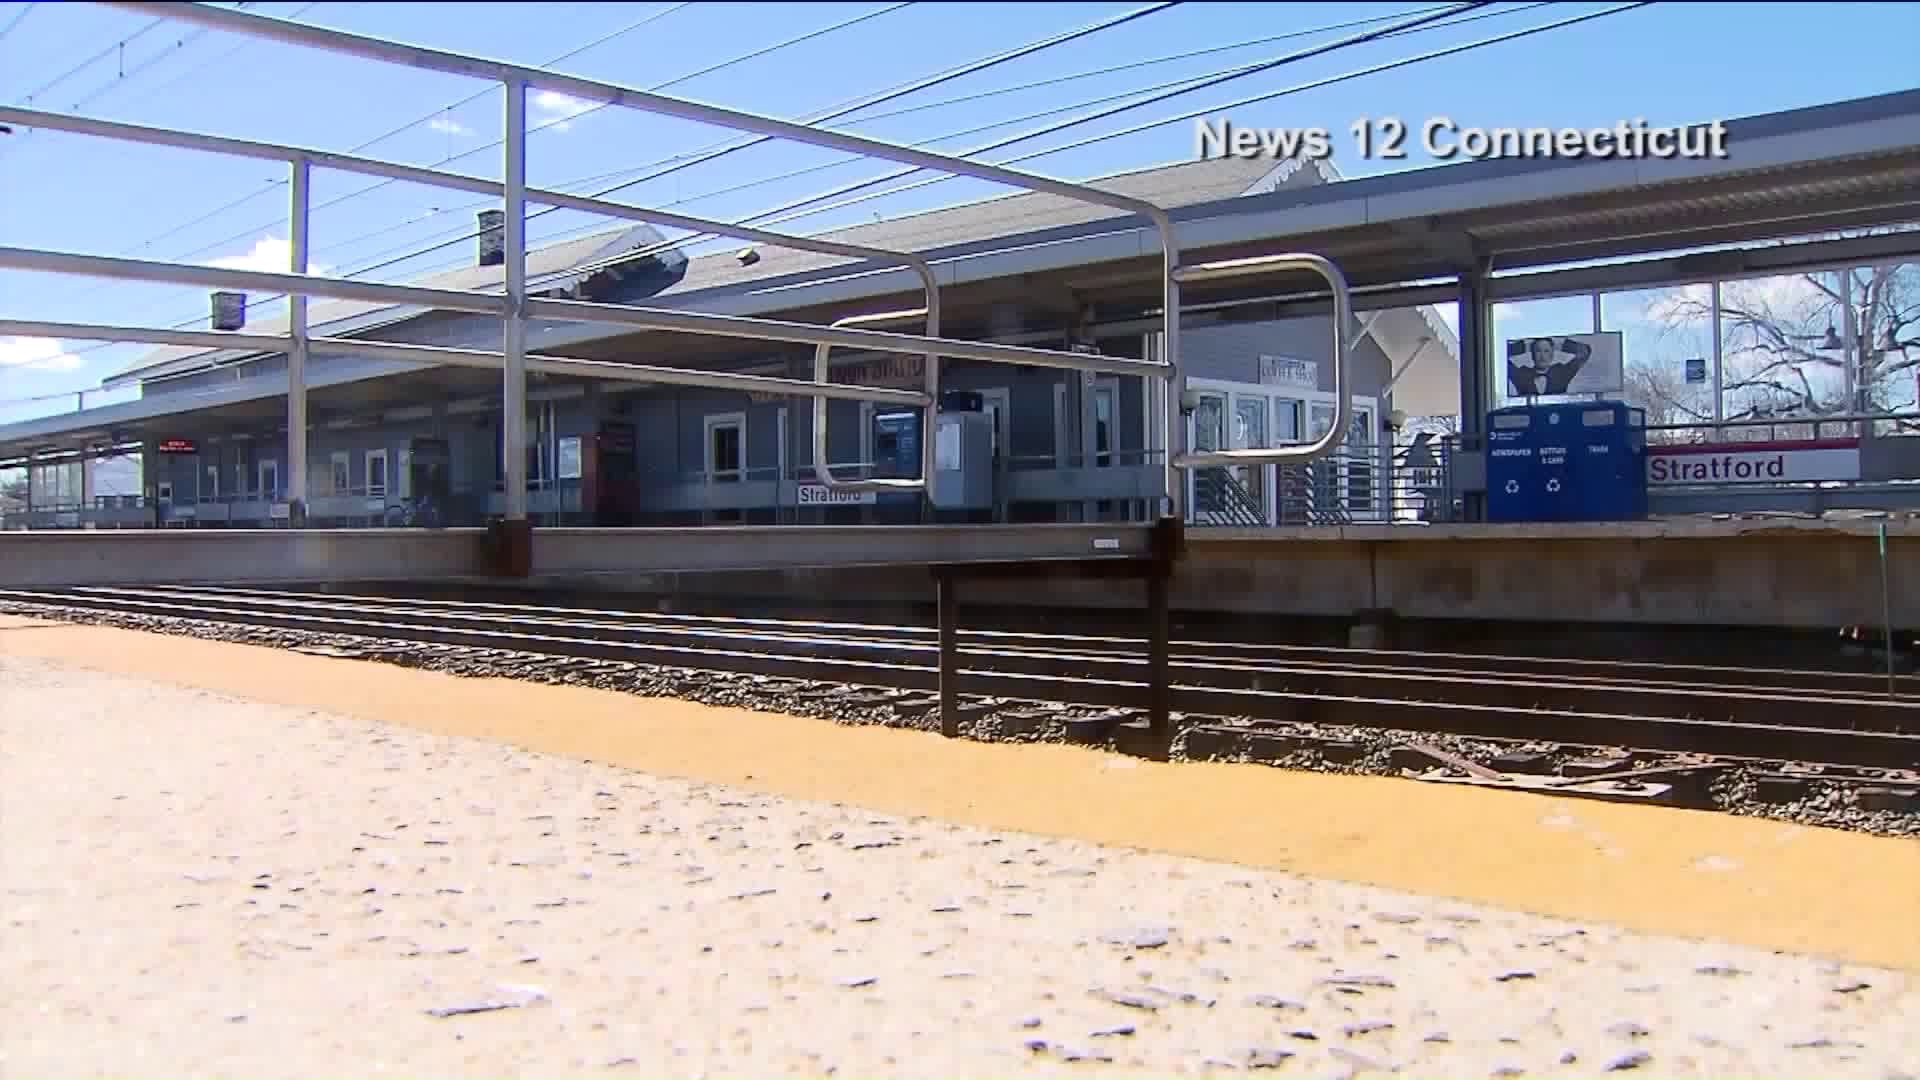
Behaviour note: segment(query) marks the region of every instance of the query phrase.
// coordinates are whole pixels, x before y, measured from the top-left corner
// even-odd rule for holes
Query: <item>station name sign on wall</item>
[[[830,489],[824,485],[809,484],[798,487],[798,503],[802,506],[860,505],[875,505],[877,501],[877,493],[872,491],[853,492]]]
[[[159,440],[157,444],[157,452],[164,454],[198,454],[197,441],[181,438],[168,438]]]
[[[865,387],[922,390],[925,384],[926,360],[925,355],[889,355],[842,366],[836,365],[833,374],[833,382]],[[758,404],[772,402],[791,396],[780,392],[753,391],[748,394],[751,402]]]
[[[1730,444],[1648,448],[1647,476],[1650,487],[1673,487],[1699,485],[1851,481],[1860,479],[1860,457],[1857,443],[1850,440],[1827,440],[1790,443]]]

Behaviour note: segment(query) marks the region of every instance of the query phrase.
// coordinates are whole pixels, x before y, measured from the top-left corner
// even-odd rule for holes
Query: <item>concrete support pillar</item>
[[[1484,454],[1485,422],[1493,403],[1492,376],[1491,306],[1487,299],[1487,283],[1491,270],[1491,260],[1479,259],[1475,266],[1460,274],[1457,312],[1460,348],[1460,428],[1463,448]],[[1480,521],[1485,519],[1485,492],[1464,494],[1464,514],[1467,521]]]
[[[161,471],[157,440],[149,438],[142,441],[141,456],[141,487],[148,526],[152,528],[160,528],[162,524],[158,495]]]
[[[83,448],[78,459],[79,487],[80,503],[83,514],[92,507],[94,492],[94,478],[91,466],[97,458],[89,448]]]
[[[289,297],[289,332],[293,340],[288,352],[288,396],[286,473],[284,485],[290,507],[288,525],[296,528],[304,526],[309,496],[308,433],[309,423],[306,381],[306,363],[308,356],[308,297],[297,295]],[[304,276],[308,271],[310,192],[310,164],[304,157],[291,162],[290,273]]]

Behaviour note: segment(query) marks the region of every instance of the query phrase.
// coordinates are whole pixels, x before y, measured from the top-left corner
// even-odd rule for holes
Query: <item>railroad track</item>
[[[1190,734],[1219,726],[1197,718],[1232,718],[1234,732],[1285,732],[1303,724],[1379,729],[1770,761],[1902,769],[1920,766],[1920,702],[1912,693],[1889,699],[1884,677],[1834,673],[1426,653],[1399,653],[1223,642],[1174,641],[1169,652],[1173,702]],[[208,586],[0,590],[0,601],[93,611],[700,670],[746,673],[899,690],[938,689],[936,632],[926,627],[665,614],[545,606]],[[1140,708],[1146,696],[1145,648],[1139,639],[976,630],[960,632],[959,692],[977,697],[1086,705],[1120,711]]]

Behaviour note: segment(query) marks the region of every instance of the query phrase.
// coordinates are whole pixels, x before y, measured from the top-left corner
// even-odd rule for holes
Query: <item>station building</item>
[[[916,495],[832,493],[813,476],[811,399],[530,374],[526,429],[530,516],[540,524],[660,525],[1145,520],[1155,512],[1165,456],[1157,425],[1166,389],[1139,379],[951,360],[942,362],[943,408],[982,413],[983,451],[967,456],[964,505],[934,512]],[[0,426],[0,481],[10,467],[29,476],[24,504],[1,510],[8,528],[273,527],[286,522],[286,356],[174,346],[155,350],[103,382],[104,390],[138,388],[137,400]],[[499,373],[354,356],[314,356],[309,363],[308,523],[326,526],[475,525],[504,509]],[[1159,348],[1153,307],[1104,299],[1101,276],[1106,210],[1045,194],[1019,194],[838,230],[831,239],[921,254],[941,271],[944,336],[1144,356]],[[529,294],[818,322],[920,307],[922,295],[910,274],[833,257],[759,246],[691,257],[663,249],[653,228],[628,226],[529,250]],[[1271,525],[1388,520],[1394,387],[1419,360],[1414,380],[1456,381],[1459,342],[1430,306],[1370,311],[1350,327],[1352,419],[1343,451],[1310,467],[1195,470],[1187,512],[1199,524]],[[1185,315],[1181,353],[1188,380],[1187,441],[1197,449],[1286,445],[1318,438],[1334,417],[1332,331],[1327,317],[1264,318],[1241,307]],[[811,378],[810,348],[534,320],[528,327],[528,353]],[[1214,159],[1115,175],[1093,185],[1178,209],[1323,184],[1336,178],[1321,163]],[[502,330],[494,317],[354,302],[314,301],[309,314],[314,335],[499,350]],[[918,474],[918,423],[874,403],[829,401],[828,457],[838,479]],[[830,358],[835,382],[919,389],[925,358],[838,351]],[[484,218],[474,264],[415,282],[446,290],[504,290],[496,215]],[[1021,254],[1063,245],[1087,249],[1086,260],[1042,275],[1018,272]],[[97,492],[101,460],[137,460],[139,495]],[[244,328],[284,334],[284,317]],[[905,318],[889,327],[917,331],[921,321]]]

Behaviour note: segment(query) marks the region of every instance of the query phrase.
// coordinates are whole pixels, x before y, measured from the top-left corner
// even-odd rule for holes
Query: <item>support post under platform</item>
[[[1184,544],[1184,522],[1180,517],[1167,514],[1154,523],[1146,574],[1148,618],[1149,729],[1159,758],[1163,760],[1170,756],[1174,734],[1171,721],[1170,648],[1170,582],[1175,562],[1182,556]]]
[[[958,606],[955,576],[951,571],[937,572],[939,696],[939,712],[943,737],[953,738],[959,736],[958,683]]]

